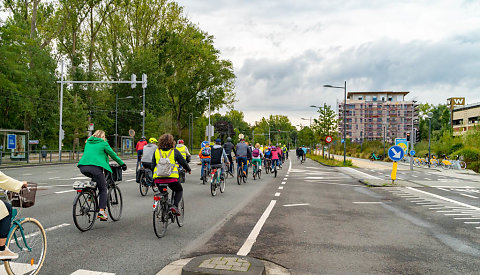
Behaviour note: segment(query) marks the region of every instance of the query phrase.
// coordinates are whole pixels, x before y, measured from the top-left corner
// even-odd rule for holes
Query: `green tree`
[[[333,136],[337,132],[338,128],[338,120],[336,114],[332,109],[330,105],[325,104],[316,111],[320,114],[319,115],[318,119],[314,119],[314,123],[313,127],[315,134],[322,143],[327,136]]]

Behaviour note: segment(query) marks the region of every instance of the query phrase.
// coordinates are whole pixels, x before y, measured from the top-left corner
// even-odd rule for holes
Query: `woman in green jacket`
[[[97,130],[92,136],[87,139],[84,153],[77,166],[79,167],[81,173],[86,176],[91,178],[97,185],[99,192],[99,206],[100,210],[97,217],[104,222],[108,219],[105,210],[107,203],[107,185],[104,173],[104,169],[112,173],[109,163],[109,156],[119,164],[125,172],[127,168],[126,164],[120,159],[112,149],[106,140],[105,132],[101,130]]]

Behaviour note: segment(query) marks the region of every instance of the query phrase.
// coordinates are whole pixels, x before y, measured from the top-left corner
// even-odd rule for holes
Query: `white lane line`
[[[460,195],[472,198],[478,199],[478,197],[472,195],[464,194],[460,194]]]
[[[283,190],[284,188],[285,187],[281,186],[277,188],[280,190]]]
[[[62,224],[48,228],[44,229],[45,231],[46,232],[47,232],[60,228],[71,225],[67,223],[63,223],[65,224]],[[40,232],[41,231],[36,232],[29,234],[25,235],[26,240],[27,239],[29,238],[37,235],[41,233]],[[15,241],[16,240],[12,240],[11,243],[14,243]]]
[[[275,195],[276,197],[280,196],[281,193],[280,192],[276,192]]]
[[[280,183],[283,184],[283,185],[287,183],[285,182]]]
[[[305,177],[305,179],[324,179],[324,177]]]
[[[351,203],[358,204],[382,204],[382,202],[353,202]]]
[[[289,180],[287,178],[283,178],[283,180]]]
[[[70,178],[70,180],[77,180],[90,179],[87,177],[72,177],[74,178]]]
[[[424,178],[424,180],[432,180],[429,178]]]
[[[311,204],[307,203],[299,203],[297,204],[290,204],[282,205],[286,207],[297,206],[306,206]]]
[[[368,180],[369,179],[381,179],[381,178],[376,177],[360,171],[354,169],[349,167],[342,167],[343,170],[345,170],[353,172],[363,176],[366,176]]]
[[[454,213],[450,213],[448,214],[443,214],[446,216],[469,216],[469,215],[471,216],[472,214],[466,214]]]
[[[271,200],[270,204],[268,206],[256,224],[247,238],[247,239],[237,253],[237,255],[242,256],[247,256],[251,250],[251,249],[257,238],[263,226],[270,214],[272,210],[276,203],[276,200]]]
[[[413,177],[417,178],[419,176],[414,175],[410,175]]]
[[[25,176],[31,176],[33,174],[25,173],[27,174],[22,174]]]
[[[128,182],[135,181],[137,179],[128,179],[130,180],[125,180]]]
[[[438,187],[437,189],[449,192],[451,190],[449,190],[442,188]]]
[[[450,199],[445,197],[441,196],[428,192],[411,187],[405,187],[408,189],[425,194],[429,195],[442,200],[456,204],[461,206],[466,207],[471,209],[480,210],[480,208],[467,204]]]
[[[469,217],[467,218],[453,218],[456,220],[480,220],[480,217]]]
[[[480,224],[480,222],[463,222],[466,224]]]
[[[78,190],[68,190],[64,191],[59,191],[53,193],[58,194],[59,194],[71,192],[75,192]]]
[[[289,168],[287,172],[287,173],[291,173],[290,172],[292,168],[292,162],[290,159],[289,164]]]
[[[61,177],[56,176],[58,177],[54,177],[48,179],[50,180],[59,179]]]

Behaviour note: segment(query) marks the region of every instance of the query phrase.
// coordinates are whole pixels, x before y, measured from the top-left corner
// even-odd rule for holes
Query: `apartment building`
[[[414,126],[414,121],[418,119],[417,105],[415,101],[405,101],[405,97],[409,92],[378,91],[380,92],[350,92],[347,94],[346,111],[346,137],[353,142],[361,142],[365,140],[383,140],[384,134],[387,142],[392,142],[397,138],[405,138],[407,133],[411,131]],[[339,117],[342,120],[339,124],[339,131],[343,134],[343,101],[338,103]]]
[[[454,136],[462,135],[467,131],[475,127],[480,127],[480,103],[473,103],[475,104],[470,104],[462,106],[458,106],[453,109],[452,116],[452,122],[453,132]]]

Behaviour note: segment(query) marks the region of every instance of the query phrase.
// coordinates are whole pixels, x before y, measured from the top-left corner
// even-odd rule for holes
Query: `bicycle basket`
[[[120,166],[116,165],[110,165],[110,167],[112,171],[112,180],[116,182],[118,181],[122,181],[122,170]]]
[[[8,192],[8,197],[13,207],[29,208],[35,204],[35,200],[37,188],[37,184],[28,182],[27,184],[27,188],[21,188],[20,193]]]

